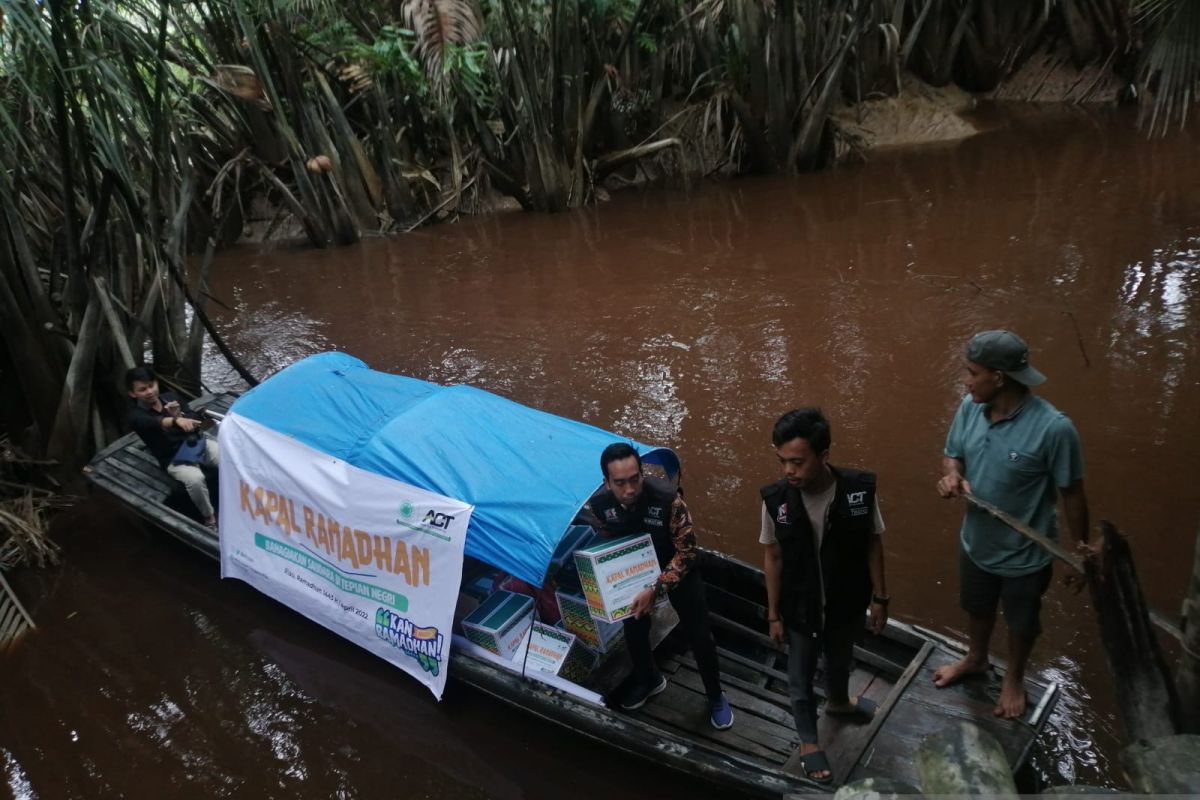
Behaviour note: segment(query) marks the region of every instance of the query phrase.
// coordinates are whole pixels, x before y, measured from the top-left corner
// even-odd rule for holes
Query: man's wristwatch
[[[882,605],[886,607],[890,601],[890,595],[872,595],[872,603]]]

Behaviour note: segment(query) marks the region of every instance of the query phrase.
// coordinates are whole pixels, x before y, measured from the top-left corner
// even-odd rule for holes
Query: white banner
[[[465,536],[473,506],[358,468],[313,449],[233,412],[220,424],[220,538],[222,577],[239,578],[275,599],[403,669],[426,685],[440,700],[446,681],[453,616],[461,581]]]

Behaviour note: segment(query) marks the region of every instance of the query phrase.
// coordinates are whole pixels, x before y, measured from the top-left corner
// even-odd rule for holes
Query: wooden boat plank
[[[1000,688],[1000,681],[990,681],[985,678],[970,681],[970,685],[957,684],[942,690],[932,685],[932,671],[928,675],[930,686],[923,685],[926,681],[916,682],[910,688],[909,699],[915,703],[920,703],[930,708],[941,708],[957,717],[979,717],[985,713],[990,715],[998,700]]]
[[[921,739],[896,738],[890,740],[890,734],[887,742],[877,740],[868,750],[863,762],[850,776],[850,781],[857,781],[867,777],[884,778],[903,782],[918,787],[921,782],[914,755],[920,745]]]
[[[854,656],[856,660],[870,665],[880,670],[889,676],[893,681],[903,674],[907,660],[900,662],[894,661],[857,644],[854,649]],[[906,652],[905,659],[911,658],[912,652]]]
[[[710,622],[715,631],[722,631],[733,634],[742,639],[770,649],[780,649],[769,636],[759,631],[734,621],[714,612],[710,611],[709,616]]]
[[[103,460],[99,460],[92,463],[107,463],[117,458],[127,459],[128,458],[142,458],[154,463],[155,467],[157,464],[144,448],[140,441],[133,443],[127,442],[125,446],[113,449]]]
[[[926,662],[922,677],[913,681],[907,696],[915,702],[922,702],[931,707],[938,707],[953,711],[958,715],[967,714],[973,717],[992,718],[992,711],[998,700],[1001,684],[1000,676],[994,671],[984,676],[971,677],[944,689],[937,688],[933,683],[933,673],[941,666],[952,663],[957,658],[956,654],[937,648]],[[1031,693],[1031,712],[1041,697],[1041,692]]]
[[[144,447],[140,441],[115,451],[105,460],[107,461],[117,460],[135,466],[143,467],[148,470],[153,470],[155,474],[167,478],[165,471],[158,462]]]
[[[153,510],[146,510],[138,512],[153,524],[161,526],[170,524],[175,530],[175,534],[180,540],[204,554],[219,561],[220,555],[219,544],[216,536],[208,533],[208,529],[190,520],[175,512],[168,510],[158,513]]]
[[[128,493],[136,496],[144,502],[154,505],[164,504],[169,495],[169,491],[159,486],[150,485],[140,479],[135,475],[129,475],[130,468],[117,462],[111,462],[108,466],[109,470],[106,476],[110,481],[118,485]]]
[[[743,682],[765,688],[770,678],[752,665],[748,665],[742,662],[730,658],[731,653],[718,648],[718,657],[721,674],[737,678]]]
[[[709,718],[709,705],[702,686],[695,687],[676,684],[689,695],[688,707],[697,711],[690,731],[711,739],[718,744],[725,744],[734,731],[738,737],[753,741],[775,753],[769,760],[777,766],[796,745],[792,723],[785,724],[751,713],[745,709],[735,707],[736,721],[733,728],[723,731],[712,728]]]
[[[762,687],[733,675],[723,672],[722,677],[723,684],[734,687],[743,692],[784,710],[791,720],[790,700],[787,691],[786,675],[780,680],[775,682],[777,688]],[[850,690],[859,692],[876,680],[884,680],[886,686],[890,686],[891,682],[868,667],[859,666],[852,671],[850,681]],[[693,657],[689,653],[674,656],[660,663],[660,669],[666,672],[674,672],[679,668],[684,667],[698,673],[698,667]],[[819,672],[814,681],[814,692],[819,699],[824,700],[825,694]]]
[[[126,447],[116,452],[129,457],[137,458],[149,464],[161,469],[157,457],[153,456],[140,440],[136,440]]]
[[[651,700],[637,712],[638,716],[648,717],[669,726],[683,731],[691,737],[706,740],[722,748],[767,761],[774,764],[781,762],[791,749],[788,741],[773,734],[765,720],[746,720],[744,725],[735,724],[733,728],[723,731],[715,730],[709,722],[709,710],[707,700],[702,692],[697,692],[675,684],[669,684],[666,690]],[[773,725],[778,731],[783,726]]]
[[[97,470],[97,478],[102,478],[113,484],[120,486],[126,493],[134,495],[149,503],[160,504],[164,502],[169,494],[169,488],[163,484],[150,483],[137,469],[114,459],[105,463],[102,469]]]
[[[513,674],[495,670],[489,663],[461,654],[450,661],[450,670],[453,677],[491,695],[595,740],[653,760],[657,765],[668,766],[722,786],[774,798],[811,788],[811,784],[777,772],[765,759],[751,757],[689,733],[646,718],[578,704],[571,698],[544,689]]]
[[[718,656],[723,660],[737,663],[762,675],[763,676],[786,682],[787,674],[766,664],[752,659],[722,647],[717,647]]]
[[[946,717],[938,713],[938,709],[928,707],[923,703],[913,703],[905,693],[889,716],[886,726],[880,735],[875,738],[852,773],[848,776],[848,780],[858,780],[869,777],[884,777],[902,780],[919,786],[914,755],[922,740],[934,729],[947,723]],[[1014,765],[1020,763],[1014,760],[1014,751],[1001,740],[1006,754]],[[992,726],[977,717],[971,721],[993,732]],[[994,723],[1011,728],[1021,728],[993,718]]]
[[[89,476],[101,489],[108,492],[123,502],[132,510],[140,516],[211,558],[219,559],[219,543],[217,535],[204,526],[177,512],[163,505],[161,499],[149,502],[131,490],[128,485],[117,480],[106,479],[104,474],[97,470]]]
[[[914,697],[915,684],[931,677],[932,673],[927,666],[919,672],[887,718],[886,725],[874,740],[858,766],[848,777],[852,780],[874,776],[898,777],[889,753],[895,752],[900,761],[911,760],[916,747],[930,731],[946,724],[949,720],[958,719],[970,722],[994,735],[1013,765],[1019,765],[1035,732],[1027,725],[996,718],[990,714],[991,704],[987,708],[987,716],[982,716],[968,711],[963,707],[931,703],[928,697]],[[955,687],[951,687],[938,692],[950,692]]]
[[[121,451],[113,456],[106,464],[118,466],[136,480],[147,486],[163,490],[164,497],[169,494],[173,487],[174,481],[158,463],[151,463],[143,460],[128,451]]]
[[[866,725],[854,721],[849,718],[826,714],[821,712],[817,721],[818,738],[834,768],[835,781],[839,776],[837,765],[857,758],[858,753]],[[848,696],[864,696],[881,705],[893,685],[890,680],[869,669],[860,669],[852,671],[848,685]],[[804,772],[799,763],[799,747],[797,747],[785,763],[783,769],[795,775],[803,776]]]
[[[151,455],[140,440],[136,439],[125,443],[124,447],[116,448],[110,453],[106,455],[105,460],[119,457],[127,461],[134,459],[161,471],[162,469],[155,457]]]
[[[107,463],[118,463],[145,476],[143,480],[150,483],[170,486],[172,480],[165,470],[155,461],[141,457],[137,452],[125,450],[115,454]]]
[[[766,622],[766,609],[764,605],[737,595],[720,586],[712,584],[705,584],[706,598],[710,609],[719,609],[722,614],[727,617],[735,616],[742,619]],[[765,601],[765,593],[763,599]]]
[[[886,637],[896,642],[907,646],[915,651],[921,647],[928,638],[920,634],[915,626],[893,620],[886,630]]]
[[[1001,719],[992,715],[993,703],[986,706],[986,717],[981,713],[961,705],[931,702],[929,698],[911,696],[911,691],[904,699],[904,706],[901,710],[917,719],[917,724],[927,731],[936,726],[943,725],[954,719],[970,722],[994,735],[1009,756],[1015,760],[1023,750],[1027,741],[1034,735],[1035,731],[1025,723]]]
[[[858,750],[853,759],[847,759],[845,767],[839,772],[835,772],[835,778],[841,782],[847,781],[857,766],[864,758],[872,742],[887,722],[889,716],[908,690],[912,682],[922,671],[928,658],[935,648],[933,643],[927,641],[900,677],[893,685],[877,708],[875,716],[860,737],[861,741],[857,746]]]
[[[785,692],[771,690],[726,674],[722,674],[722,683],[734,687],[768,702],[777,704],[784,708],[788,707],[789,701]],[[691,655],[683,655],[678,657],[680,664],[698,672],[698,667]]]
[[[712,626],[716,629],[732,633],[746,640],[766,648],[781,650],[768,635],[741,624],[710,611],[709,615]],[[907,664],[911,654],[905,659],[904,663],[898,663],[856,644],[854,651],[855,659],[887,672],[894,678],[902,674]]]
[[[926,640],[918,638],[910,640],[903,636],[895,635],[891,624],[880,634],[875,634],[865,629],[860,644],[861,648],[893,663],[905,667],[922,647]]]
[[[95,482],[98,487],[116,496],[123,501],[138,506],[138,512],[144,515],[157,513],[156,509],[165,508],[161,504],[163,498],[157,497],[149,500],[131,489],[126,484],[107,475],[102,475]]]
[[[1025,721],[1040,731],[1053,705],[1041,702],[1046,695],[1057,696],[1058,688],[1057,683],[1035,676],[1026,675],[1025,683],[1030,699],[1031,710]],[[966,652],[965,644],[920,626],[897,623],[897,630],[908,629],[911,635],[924,636],[935,641],[941,650],[951,653],[956,659]],[[1007,665],[1002,659],[991,657],[991,677],[995,685],[988,688],[988,696],[994,699],[998,692],[999,681],[1007,671]]]
[[[159,464],[145,452],[126,450],[115,453],[110,461],[120,463],[132,469],[138,470],[145,474],[147,481],[168,486],[173,485],[173,480]]]
[[[723,687],[732,706],[737,710],[758,716],[788,728],[795,739],[794,721],[790,712],[786,706],[786,698],[782,698],[780,702],[772,702],[763,699],[723,680]],[[695,691],[703,692],[703,682],[697,671],[683,665],[673,673],[671,680]]]

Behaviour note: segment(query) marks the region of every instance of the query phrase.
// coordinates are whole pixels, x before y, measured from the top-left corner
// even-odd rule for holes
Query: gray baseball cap
[[[1015,333],[1005,330],[991,330],[978,333],[970,340],[966,350],[966,358],[970,361],[991,369],[1000,371],[1015,381],[1027,386],[1038,386],[1046,381],[1046,377],[1029,364],[1029,350],[1025,341]]]

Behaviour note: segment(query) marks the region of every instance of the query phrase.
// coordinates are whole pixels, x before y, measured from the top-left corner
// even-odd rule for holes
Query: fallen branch
[[[594,163],[593,170],[599,180],[606,175],[619,168],[625,164],[654,154],[662,150],[673,147],[680,147],[683,143],[677,138],[672,137],[637,146],[601,156]]]
[[[452,202],[461,198],[462,193],[466,192],[475,182],[476,178],[473,177],[465,184],[461,188],[458,192],[453,192],[444,200],[438,205],[422,217],[405,229],[403,233],[410,233],[430,219]]]

